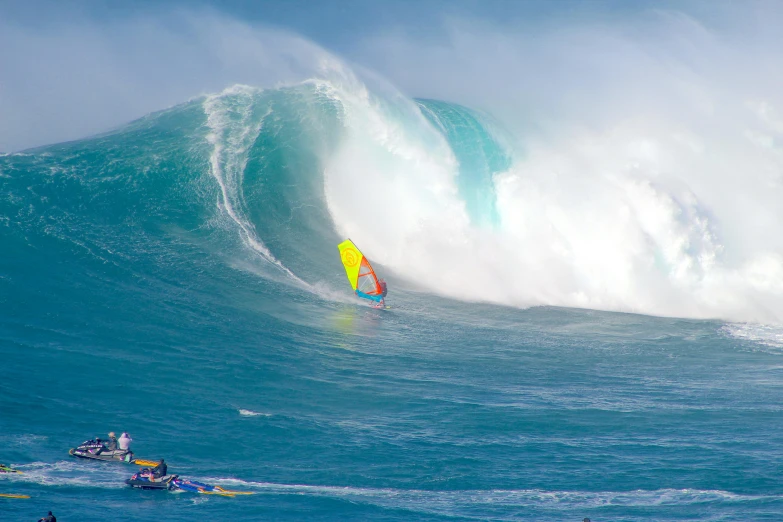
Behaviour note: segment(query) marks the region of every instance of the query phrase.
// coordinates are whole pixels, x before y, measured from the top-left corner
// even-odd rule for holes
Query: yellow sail
[[[353,290],[357,289],[360,267],[363,259],[363,255],[352,241],[348,239],[339,244],[338,248],[340,252],[341,260],[344,266],[348,280]]]

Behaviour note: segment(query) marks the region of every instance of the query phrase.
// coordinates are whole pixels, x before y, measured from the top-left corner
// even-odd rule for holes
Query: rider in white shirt
[[[119,445],[120,450],[129,450],[132,439],[127,433],[128,432],[123,432],[120,437],[118,441]]]

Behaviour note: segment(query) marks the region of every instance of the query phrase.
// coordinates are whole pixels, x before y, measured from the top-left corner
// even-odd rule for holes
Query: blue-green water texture
[[[777,347],[732,334],[722,322],[541,306],[526,309],[448,299],[417,285],[415,275],[386,268],[381,255],[374,268],[389,281],[389,310],[373,310],[353,297],[335,246],[344,238],[325,197],[330,151],[340,148],[348,110],[317,83],[267,90],[237,88],[155,113],[101,136],[0,156],[0,461],[22,469],[23,475],[0,475],[0,493],[28,494],[31,499],[0,499],[0,520],[36,520],[50,510],[62,521],[211,520],[669,520],[778,520],[783,512],[783,419],[780,414],[783,367]],[[419,121],[449,145],[458,161],[457,194],[475,228],[492,231],[498,220],[492,179],[513,161],[497,130],[487,131],[478,112],[441,101],[418,99]],[[132,489],[123,483],[135,466],[69,458],[68,449],[110,431],[131,433],[137,458],[165,458],[172,474],[255,494],[233,498]]]

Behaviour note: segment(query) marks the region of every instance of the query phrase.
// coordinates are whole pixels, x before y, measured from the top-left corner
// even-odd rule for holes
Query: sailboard
[[[344,266],[348,280],[353,290],[362,298],[361,294],[367,295],[372,301],[381,302],[383,291],[381,284],[377,277],[375,272],[369,261],[351,240],[347,239],[338,245],[342,262]]]

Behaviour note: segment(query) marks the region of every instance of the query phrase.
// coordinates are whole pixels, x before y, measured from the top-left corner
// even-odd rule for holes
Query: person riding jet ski
[[[106,445],[107,450],[112,451],[114,451],[118,449],[118,442],[114,432],[111,432],[107,435],[109,435],[109,440],[107,444]]]
[[[120,437],[118,441],[119,447],[122,450],[128,451],[130,448],[130,444],[132,441],[132,439],[127,432],[123,432]]]
[[[158,479],[163,477],[167,475],[167,466],[164,461],[165,460],[161,458],[157,466],[151,470],[153,478]]]

